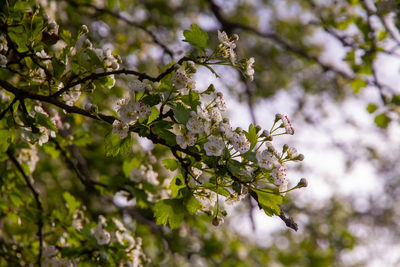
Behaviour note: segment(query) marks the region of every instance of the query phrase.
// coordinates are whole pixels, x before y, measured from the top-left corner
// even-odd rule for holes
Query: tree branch
[[[37,235],[39,239],[39,245],[38,258],[37,263],[39,267],[41,266],[41,262],[43,246],[43,223],[42,214],[44,213],[42,205],[40,200],[38,191],[35,189],[19,163],[13,155],[10,150],[7,150],[7,155],[12,162],[20,173],[24,179],[26,183],[33,195],[36,203],[36,205],[39,211],[38,218],[37,217],[38,230]]]

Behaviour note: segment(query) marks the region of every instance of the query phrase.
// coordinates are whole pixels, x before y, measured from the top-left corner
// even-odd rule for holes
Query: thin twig
[[[38,191],[35,189],[28,176],[27,176],[19,163],[13,155],[10,150],[7,150],[7,154],[9,158],[23,177],[26,183],[33,195],[36,203],[36,205],[39,211],[37,225],[38,223],[38,230],[37,235],[39,239],[39,245],[38,258],[37,263],[39,267],[41,266],[41,262],[43,246],[43,221],[42,214],[44,213],[43,208],[43,207],[40,200]]]

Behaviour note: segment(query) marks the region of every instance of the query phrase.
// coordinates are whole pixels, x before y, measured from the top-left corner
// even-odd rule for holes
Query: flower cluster
[[[236,54],[234,50],[236,47],[235,41],[239,41],[239,36],[235,33],[230,39],[224,31],[218,31],[218,38],[220,42],[219,47],[219,53],[220,51],[222,57],[224,58],[228,58],[230,59],[232,64],[235,65],[236,60],[237,58]]]
[[[149,117],[152,113],[150,106],[142,102],[136,100],[135,96],[135,92],[140,92],[144,90],[151,90],[150,86],[138,80],[130,84],[131,89],[129,95],[129,96],[119,100],[117,103],[116,110],[120,117],[120,121],[115,120],[113,124],[113,133],[118,135],[122,138],[124,138],[128,135],[129,126],[135,124],[139,118],[145,118]]]

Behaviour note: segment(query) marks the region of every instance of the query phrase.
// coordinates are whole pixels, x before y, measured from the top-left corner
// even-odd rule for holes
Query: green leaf
[[[194,215],[198,212],[197,211],[201,208],[201,205],[191,192],[186,188],[180,191],[184,191],[183,196],[184,194],[184,205],[189,213],[189,214]]]
[[[192,91],[189,91],[191,92],[187,95],[182,96],[182,102],[191,107],[192,110],[196,110],[196,107],[202,104],[201,103],[199,99],[200,99],[198,94],[196,92]]]
[[[67,205],[69,212],[70,215],[74,213],[74,212],[80,205],[80,203],[76,200],[74,196],[73,196],[68,192],[64,192],[63,195],[63,197]]]
[[[110,156],[114,157],[118,155],[120,151],[120,138],[119,136],[114,134],[111,132],[105,136],[105,140],[104,140],[106,156]]]
[[[128,134],[128,136],[120,141],[120,153],[122,156],[126,156],[131,152],[132,144],[133,144],[133,140],[130,134]]]
[[[140,102],[142,102],[149,105],[150,106],[154,106],[160,103],[161,102],[161,98],[159,94],[156,94],[152,95],[148,95],[141,99]]]
[[[186,108],[180,103],[179,102],[173,110],[174,115],[178,122],[182,123],[182,124],[186,125],[186,124],[190,117],[190,110]]]
[[[57,131],[57,129],[55,125],[51,122],[49,117],[46,115],[41,113],[37,113],[35,117],[37,123],[53,131]]]
[[[157,119],[160,114],[160,113],[159,109],[155,106],[154,105],[151,109],[151,115],[149,116],[147,124],[149,124],[155,120]]]
[[[178,161],[177,161],[173,159],[166,159],[162,160],[162,162],[166,169],[170,170],[171,171],[175,171],[179,166],[179,165]]]
[[[171,196],[175,198],[179,196],[179,192],[181,189],[186,187],[184,180],[184,178],[182,174],[179,174],[175,176],[171,182],[168,188],[171,190]]]
[[[363,87],[367,86],[367,82],[364,80],[360,78],[357,78],[353,80],[350,84],[350,85],[352,88],[354,93],[356,94],[360,92],[362,88],[365,88]]]
[[[232,185],[232,189],[240,195],[241,193],[241,185],[238,181],[234,181]]]
[[[249,128],[247,133],[245,130],[245,134],[247,138],[250,142],[251,145],[249,151],[250,151],[254,148],[257,143],[257,133],[255,128],[252,123],[251,125],[250,123]]]
[[[391,103],[395,105],[400,106],[400,95],[394,95],[391,100]]]
[[[182,222],[184,218],[184,208],[182,204],[182,201],[178,199],[165,199],[160,201],[159,201],[154,205],[153,209],[155,218],[156,218],[156,223],[160,225],[165,225],[168,223],[172,230],[173,229],[179,227]]]
[[[85,49],[85,52],[89,57],[91,61],[91,65],[92,64],[95,66],[102,66],[103,64],[102,62],[97,55],[92,49]]]
[[[12,137],[11,132],[10,130],[6,130],[2,129],[1,131],[0,129],[0,152],[6,152],[9,146],[12,142]]]
[[[279,206],[282,202],[282,196],[278,194],[273,193],[273,192],[269,193],[259,190],[255,189],[251,189],[257,194],[259,204],[263,209],[265,213],[269,216],[278,215],[280,215],[280,208]]]
[[[161,138],[165,140],[168,145],[172,146],[176,145],[176,135],[173,133],[169,131],[164,128],[157,127],[153,127],[153,132],[156,134]],[[157,124],[158,126],[158,123]]]
[[[374,120],[375,123],[378,127],[383,128],[387,128],[389,124],[391,121],[391,119],[384,113],[380,113],[382,114],[377,115]]]
[[[218,191],[215,184],[208,182],[207,182],[202,185],[203,187],[213,191],[220,195],[227,197],[228,196],[231,194],[226,188],[219,186],[218,189]]]
[[[66,68],[66,65],[60,60],[55,57],[53,57],[52,60],[52,65],[55,77],[60,77],[64,72]]]
[[[184,30],[183,34],[185,38],[183,41],[190,43],[193,47],[203,52],[204,52],[207,47],[209,38],[207,33],[203,30],[197,25],[196,24],[192,24],[190,28],[190,30]]]
[[[376,111],[378,107],[374,104],[373,103],[369,103],[366,109],[370,114],[371,114]]]

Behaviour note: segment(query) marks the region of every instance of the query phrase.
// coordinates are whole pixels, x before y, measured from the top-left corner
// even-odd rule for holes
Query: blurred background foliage
[[[79,183],[73,172],[67,168],[62,156],[53,143],[48,143],[35,172],[41,179],[37,182],[38,190],[47,194],[45,210],[56,211],[62,201],[63,190],[70,191],[96,222],[98,214],[111,214],[126,219],[135,235],[143,237],[143,249],[155,266],[363,266],[373,264],[367,256],[378,259],[386,254],[379,255],[375,238],[381,236],[389,237],[392,250],[399,242],[399,195],[400,171],[398,167],[399,143],[389,143],[390,130],[398,124],[400,103],[399,90],[380,76],[381,58],[391,59],[384,64],[392,64],[399,56],[400,37],[399,2],[392,0],[381,1],[337,0],[328,1],[306,0],[206,0],[170,0],[73,0],[61,1],[39,0],[40,5],[61,27],[76,35],[82,24],[88,25],[90,40],[98,47],[109,47],[122,57],[122,67],[137,70],[154,76],[161,72],[166,65],[178,60],[190,50],[189,46],[182,42],[182,32],[195,22],[206,30],[215,42],[217,29],[239,34],[238,53],[243,57],[255,57],[255,83],[248,83],[235,74],[225,81],[223,68],[219,74],[228,91],[246,107],[252,121],[256,123],[255,107],[266,99],[274,100],[281,91],[287,91],[295,104],[292,115],[298,120],[318,128],[326,118],[332,115],[327,104],[339,105],[348,99],[360,99],[360,105],[370,113],[369,119],[377,125],[367,130],[377,133],[378,139],[371,143],[336,140],[330,144],[340,150],[349,170],[357,160],[366,160],[377,174],[385,193],[371,194],[364,200],[363,208],[359,208],[357,194],[346,195],[336,190],[321,203],[312,199],[286,202],[285,209],[289,215],[299,219],[300,232],[294,232],[283,226],[262,238],[265,242],[256,242],[256,232],[239,232],[233,218],[218,227],[211,226],[208,217],[188,218],[184,225],[174,231],[156,225],[143,190],[136,189],[135,205],[114,205],[112,197],[118,190],[119,177],[124,176],[124,166],[140,166],[141,162],[148,160],[141,143],[135,141],[133,153],[128,157],[105,158],[103,139],[109,127],[74,115],[68,117],[75,141],[70,153],[86,175],[107,184],[111,181],[115,188],[107,188],[110,198],[101,198]],[[36,230],[20,229],[18,215],[14,223],[2,227],[0,241],[2,262],[26,264],[21,256],[13,257],[23,251],[28,262],[27,250],[32,252],[35,248],[19,248],[5,241],[11,238],[7,233],[18,233],[19,240],[29,239],[26,234]],[[111,105],[102,99],[115,99],[123,94],[117,80],[116,88],[104,95],[100,92],[91,95],[90,101],[98,104],[100,111]],[[0,204],[19,215],[28,201],[20,196]],[[257,208],[249,202],[236,208],[234,217],[250,217],[249,210]],[[343,124],[358,128],[357,118],[337,113]],[[151,152],[159,159],[168,157],[167,150],[156,145]],[[0,167],[0,176],[7,179],[17,179],[16,174]],[[161,180],[169,176],[159,160],[157,171]],[[71,218],[62,214],[51,214],[53,220],[65,220],[66,228]],[[48,235],[56,237],[59,233],[47,229]],[[400,264],[398,257],[390,260],[392,265]],[[302,191],[292,198],[297,199],[308,192]],[[300,171],[308,175],[309,169]],[[367,98],[362,94],[369,91]],[[334,187],[327,177],[327,183]]]

